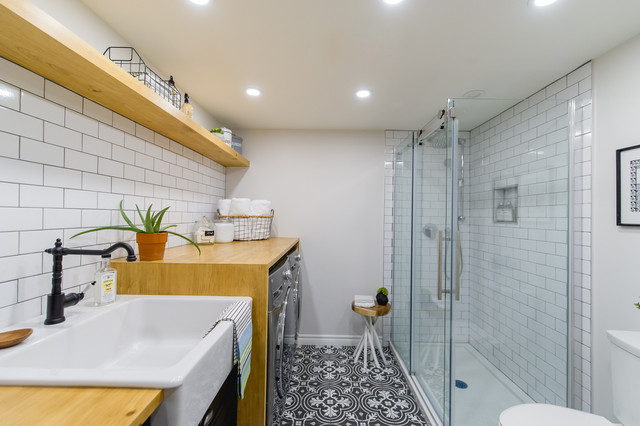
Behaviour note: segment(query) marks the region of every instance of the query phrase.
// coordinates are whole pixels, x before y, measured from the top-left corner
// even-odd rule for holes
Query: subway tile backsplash
[[[56,238],[62,238],[65,246],[102,248],[118,241],[128,241],[135,247],[135,234],[121,231],[107,231],[87,234],[71,240],[72,235],[86,228],[110,225],[124,225],[117,208],[122,199],[127,212],[133,219],[135,204],[145,208],[152,204],[154,209],[170,207],[165,222],[178,224],[178,233],[193,233],[193,224],[203,216],[212,217],[218,199],[224,196],[225,168],[190,149],[7,60],[0,58],[0,219],[0,327],[5,327],[30,317],[42,314],[51,285],[51,256],[42,251],[52,246]],[[63,287],[71,291],[81,290],[91,281],[99,260],[90,256],[69,256],[64,259]],[[169,237],[169,247],[182,245],[184,241],[176,237]]]

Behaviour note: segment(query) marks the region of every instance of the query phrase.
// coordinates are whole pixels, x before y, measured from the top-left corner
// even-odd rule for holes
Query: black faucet
[[[46,249],[45,252],[53,255],[52,289],[50,294],[47,297],[47,309],[46,318],[44,322],[45,325],[57,324],[65,321],[64,308],[70,306],[74,305],[84,298],[84,293],[71,293],[66,295],[62,291],[62,264],[63,256],[68,255],[92,255],[101,256],[108,255],[119,248],[124,248],[127,252],[127,262],[137,261],[133,248],[129,244],[122,242],[117,243],[106,249],[102,250],[75,249],[63,248],[61,240],[57,239],[53,248]]]

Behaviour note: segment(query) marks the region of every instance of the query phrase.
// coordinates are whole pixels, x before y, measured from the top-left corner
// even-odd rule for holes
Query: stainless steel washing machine
[[[288,257],[286,256],[271,268],[269,278],[268,344],[267,365],[267,403],[266,422],[267,426],[280,425],[280,420],[288,389],[292,358],[295,347],[295,321],[290,320],[295,318],[292,285],[292,274]]]

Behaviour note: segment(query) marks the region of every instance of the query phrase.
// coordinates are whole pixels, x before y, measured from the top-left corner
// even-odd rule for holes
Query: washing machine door
[[[294,337],[295,343],[297,343],[299,334],[300,323],[302,304],[302,290],[301,273],[302,267],[301,260],[301,256],[296,252],[293,258],[291,269],[293,277],[292,277],[294,296],[293,298],[295,306],[294,313],[295,311],[295,330]]]
[[[292,334],[291,320],[286,320],[292,316],[290,310],[293,305],[292,300],[293,295],[291,286],[288,286],[286,292],[280,311],[276,333],[275,362],[275,375],[276,389],[279,397],[283,399],[288,390],[289,375],[293,353]]]

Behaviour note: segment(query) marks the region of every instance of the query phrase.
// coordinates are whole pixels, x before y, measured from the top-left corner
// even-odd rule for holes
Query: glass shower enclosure
[[[413,132],[396,149],[394,171],[393,279],[392,346],[409,373],[412,384],[436,423],[446,426],[495,426],[501,411],[511,406],[527,402],[544,402],[566,406],[568,389],[568,273],[569,113],[541,118],[538,129],[518,128],[507,107],[518,103],[496,102],[489,108],[481,103],[450,100],[448,106],[419,132]],[[474,110],[508,111],[484,122]],[[569,108],[566,101],[558,100],[545,107]],[[464,120],[460,116],[467,113],[476,118]],[[528,132],[526,137],[516,131]]]

